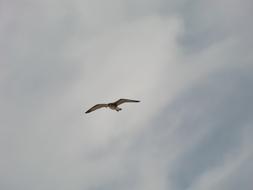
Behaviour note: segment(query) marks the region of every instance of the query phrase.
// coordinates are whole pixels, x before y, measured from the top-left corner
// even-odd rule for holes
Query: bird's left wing
[[[133,100],[127,99],[120,99],[115,102],[117,106],[124,103],[129,102],[136,102],[136,103],[141,101],[137,100]]]
[[[88,110],[84,113],[89,113],[96,110],[104,107],[108,107],[108,105],[106,104],[98,104],[92,107]]]

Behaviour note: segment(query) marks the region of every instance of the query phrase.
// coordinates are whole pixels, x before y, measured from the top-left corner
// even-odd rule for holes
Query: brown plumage
[[[120,99],[116,101],[111,103],[105,104],[97,104],[89,109],[90,110],[88,110],[84,113],[89,113],[96,110],[105,107],[103,108],[108,108],[108,107],[113,110],[119,111],[122,110],[122,109],[118,107],[118,105],[129,102],[133,102],[131,103],[135,102],[136,103],[141,101],[137,100],[123,99],[122,99]]]

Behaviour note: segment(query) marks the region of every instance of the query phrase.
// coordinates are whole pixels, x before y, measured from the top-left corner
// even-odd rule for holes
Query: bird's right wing
[[[129,102],[136,102],[136,103],[141,101],[137,100],[133,100],[127,99],[120,99],[115,102],[117,106],[124,103]]]
[[[90,108],[90,109],[85,112],[86,114],[96,110],[104,107],[108,107],[108,105],[106,104],[98,104],[94,106]]]

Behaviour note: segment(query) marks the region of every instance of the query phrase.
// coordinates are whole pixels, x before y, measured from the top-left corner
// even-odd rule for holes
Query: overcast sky
[[[0,7],[0,190],[170,190],[252,190],[253,162],[253,35],[253,0],[78,0],[0,0]],[[128,98],[141,100],[140,104],[124,104],[121,112],[102,109],[86,115],[85,111],[95,104],[113,101],[119,98]]]

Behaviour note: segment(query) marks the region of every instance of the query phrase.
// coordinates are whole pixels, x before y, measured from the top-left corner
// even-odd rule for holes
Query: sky
[[[239,190],[252,190],[253,163],[253,87],[253,26],[252,22],[253,4],[251,0],[97,0],[91,1],[85,0],[0,0],[0,161],[0,190],[129,190]],[[107,103],[121,98],[127,98],[141,100],[139,104],[123,104],[121,112],[101,109],[86,115],[84,112],[96,103]]]

